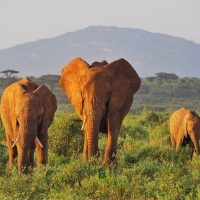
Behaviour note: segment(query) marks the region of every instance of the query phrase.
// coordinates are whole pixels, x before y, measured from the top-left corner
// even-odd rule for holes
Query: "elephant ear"
[[[19,81],[20,87],[24,88],[21,90],[24,90],[24,93],[29,92],[31,92],[35,90],[38,86],[37,84],[36,84],[32,81],[31,80],[29,77],[25,76],[24,78]]]
[[[88,70],[89,66],[89,65],[87,62],[80,58],[76,58],[73,60],[62,69],[62,72],[60,82],[60,86],[65,92],[68,98],[74,107],[78,115],[82,118],[83,106],[83,100],[80,87],[80,80],[83,73],[83,71]]]
[[[44,110],[43,119],[42,118],[44,129],[48,129],[48,128],[51,124],[53,120],[54,114],[57,108],[57,102],[55,96],[53,94],[46,86],[42,85],[37,88],[37,89],[33,91],[33,95],[34,94],[38,96],[39,96],[39,101],[42,102],[42,106]]]
[[[15,87],[16,93],[19,93],[17,94],[22,93],[20,94],[31,92],[35,90],[38,86],[37,84],[36,84],[32,81],[31,81],[29,77],[25,76],[24,78],[15,83],[16,86]]]
[[[100,62],[97,61],[93,62],[90,66],[90,68],[95,67],[103,67],[109,63],[105,60],[104,60]]]
[[[127,99],[131,99],[132,101],[133,95],[140,87],[141,81],[137,73],[134,69],[125,59],[121,58],[121,59],[115,61],[105,66],[107,68],[112,70],[114,74],[114,80],[112,93],[111,100],[113,99],[114,100],[110,102],[115,102],[115,99],[121,99],[120,102],[124,103]],[[118,105],[120,107],[124,105]]]

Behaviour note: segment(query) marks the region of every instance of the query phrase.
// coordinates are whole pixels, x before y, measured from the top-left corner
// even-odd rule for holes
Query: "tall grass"
[[[200,159],[196,158],[190,159],[191,150],[187,147],[180,150],[180,152],[176,152],[170,147],[169,138],[168,122],[169,116],[164,113],[144,112],[139,115],[128,115],[123,123],[118,143],[118,151],[117,156],[118,162],[117,166],[104,167],[102,164],[103,157],[101,156],[98,161],[94,162],[93,160],[87,161],[82,158],[82,146],[83,134],[80,130],[81,123],[75,115],[70,115],[58,113],[52,126],[49,131],[50,150],[49,151],[49,164],[45,167],[35,168],[33,174],[29,175],[18,175],[15,168],[11,171],[6,170],[6,162],[8,158],[7,151],[4,141],[0,145],[0,199],[38,199],[82,199],[135,199],[139,200],[150,199],[164,199],[168,200],[177,199],[200,199]],[[102,156],[106,145],[106,135],[99,134],[99,144]]]

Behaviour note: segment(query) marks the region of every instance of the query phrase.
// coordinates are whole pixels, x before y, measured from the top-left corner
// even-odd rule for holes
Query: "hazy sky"
[[[122,27],[140,28],[154,32],[166,33],[172,35],[183,37],[196,42],[200,43],[200,0],[0,0],[0,49],[9,47],[18,44],[38,39],[56,36],[69,31],[73,31],[93,25],[112,25]]]

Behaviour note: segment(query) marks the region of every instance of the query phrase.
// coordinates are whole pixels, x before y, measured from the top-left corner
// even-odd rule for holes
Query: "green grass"
[[[3,129],[1,132],[0,157],[0,199],[4,200],[19,199],[38,199],[56,199],[89,199],[121,199],[138,199],[136,200],[153,199],[171,200],[178,199],[200,199],[200,159],[194,158],[190,159],[191,150],[187,147],[176,153],[170,146],[169,139],[168,121],[169,117],[167,113],[144,112],[139,115],[128,115],[124,121],[121,130],[120,136],[118,141],[117,166],[104,167],[102,164],[103,156],[96,160],[86,161],[82,159],[82,146],[83,134],[80,129],[81,124],[76,115],[72,115],[61,113],[57,113],[54,121],[49,131],[50,150],[49,151],[49,162],[48,166],[34,169],[33,175],[18,175],[15,167],[11,172],[6,169],[6,164],[8,157],[3,135]],[[103,155],[106,144],[106,135],[99,134],[99,143],[101,155]],[[59,146],[59,150],[55,149]]]

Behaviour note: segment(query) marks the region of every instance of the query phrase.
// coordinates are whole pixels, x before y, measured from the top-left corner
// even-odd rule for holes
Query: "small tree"
[[[5,75],[6,78],[10,77],[14,74],[18,74],[19,72],[20,71],[12,70],[5,70],[0,72]]]

